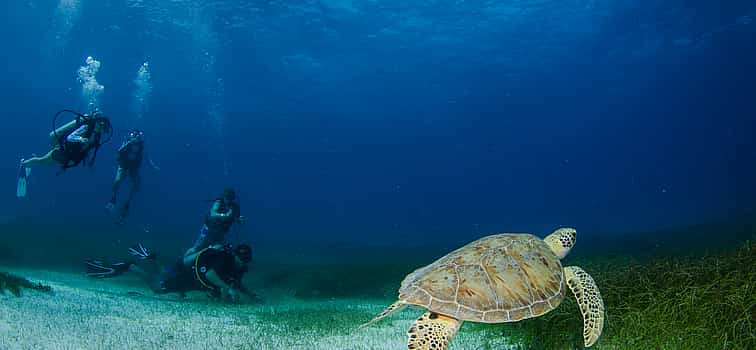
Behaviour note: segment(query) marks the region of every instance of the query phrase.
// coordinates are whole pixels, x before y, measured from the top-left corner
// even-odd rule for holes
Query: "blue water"
[[[436,239],[467,241],[487,233],[506,231],[548,232],[564,224],[586,231],[623,233],[699,223],[752,211],[756,203],[756,47],[756,2],[752,1],[243,1],[142,1],[4,1],[0,23],[3,129],[0,169],[3,220],[54,224],[84,222],[93,235],[180,233],[177,242],[191,244],[210,200],[229,184],[237,188],[250,223],[243,231],[249,241],[306,240],[389,244]],[[115,123],[116,137],[100,151],[95,170],[73,169],[57,177],[54,169],[34,169],[27,199],[17,200],[13,194],[19,158],[45,152],[53,113],[62,108],[88,109],[77,74],[88,55],[102,63],[95,80],[105,88],[96,103]],[[147,135],[147,150],[161,171],[143,167],[143,184],[125,228],[115,228],[104,209],[114,172],[114,152],[129,127],[141,127]],[[148,61],[150,77],[140,103],[137,70]]]

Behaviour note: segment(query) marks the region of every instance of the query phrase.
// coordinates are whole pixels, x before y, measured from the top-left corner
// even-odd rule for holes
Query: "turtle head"
[[[576,241],[576,230],[572,228],[560,228],[555,231],[544,239],[544,240],[554,253],[561,259],[565,257],[569,252],[574,245]]]

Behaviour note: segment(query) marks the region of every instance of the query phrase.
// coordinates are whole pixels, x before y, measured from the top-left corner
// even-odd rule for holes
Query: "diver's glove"
[[[233,288],[229,288],[227,291],[228,296],[231,302],[238,302],[240,297],[239,291]]]
[[[151,253],[140,243],[136,245],[129,248],[129,254],[141,260],[153,259],[157,258],[155,253]]]

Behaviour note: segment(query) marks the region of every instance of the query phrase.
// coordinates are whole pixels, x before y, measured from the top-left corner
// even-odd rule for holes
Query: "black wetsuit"
[[[246,266],[240,268],[236,263],[236,259],[234,255],[229,252],[215,249],[207,249],[199,255],[195,261],[195,266],[191,267],[195,274],[196,279],[204,287],[209,289],[218,291],[219,287],[214,285],[206,278],[206,273],[213,269],[221,279],[227,284],[233,288],[238,289],[240,288],[243,275],[247,272]]]
[[[75,167],[82,163],[86,163],[87,157],[90,151],[99,147],[100,138],[100,134],[95,132],[95,120],[89,120],[76,125],[72,130],[64,134],[58,135],[58,146],[53,152],[52,157],[56,162],[60,163],[64,170],[73,167]],[[80,128],[84,128],[81,137],[94,142],[86,143],[73,140],[68,138],[73,134],[78,132]]]
[[[212,217],[210,213],[207,214],[205,220],[205,224],[208,228],[210,235],[214,237],[224,237],[230,230],[233,224],[239,220],[240,214],[240,205],[238,201],[232,201],[228,206],[222,198],[215,201],[220,201],[220,206],[218,211],[222,213],[226,213],[230,210],[232,210],[232,215],[227,217]]]
[[[223,243],[226,235],[231,229],[234,223],[239,221],[240,216],[240,205],[238,201],[232,201],[229,206],[224,199],[220,198],[214,201],[214,203],[220,201],[220,206],[217,212],[224,213],[228,213],[229,210],[232,210],[232,215],[223,217],[213,217],[212,213],[208,213],[205,218],[205,223],[201,229],[200,234],[192,248],[196,250],[202,249],[214,243]]]
[[[185,266],[182,261],[178,261],[175,265],[161,273],[155,286],[151,286],[154,292],[159,293],[183,293],[195,290],[207,290],[215,294],[220,292],[219,287],[214,285],[207,279],[206,274],[209,270],[214,270],[221,279],[230,286],[237,289],[240,288],[243,275],[247,272],[247,268],[237,266],[235,262],[235,256],[228,251],[209,248],[200,253],[192,266]]]
[[[141,141],[128,141],[119,148],[117,155],[117,161],[119,168],[130,176],[135,177],[141,165],[143,159],[144,147],[143,142],[138,151],[134,151],[135,143]]]

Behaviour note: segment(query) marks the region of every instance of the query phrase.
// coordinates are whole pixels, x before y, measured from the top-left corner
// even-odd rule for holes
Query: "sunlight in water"
[[[51,50],[48,54],[55,55],[63,51],[68,42],[71,30],[77,22],[79,18],[81,4],[79,0],[60,0],[53,16],[51,30],[49,34],[49,41],[47,47]]]
[[[225,131],[225,124],[223,108],[224,84],[224,80],[219,78],[215,80],[215,85],[208,90],[210,101],[208,110],[208,114],[218,140],[219,150],[222,157],[223,165],[223,171],[224,175],[229,175],[228,160],[226,153],[225,144],[222,140]]]
[[[96,75],[100,68],[101,64],[99,61],[90,56],[86,57],[86,64],[78,69],[78,81],[81,85],[82,89],[82,97],[87,106],[87,111],[90,112],[100,109],[99,99],[104,90],[104,86],[97,82]]]
[[[152,92],[153,88],[150,71],[149,62],[144,62],[139,69],[134,80],[136,88],[134,93],[133,100],[136,121],[140,121],[146,112],[148,107],[148,101]]]
[[[209,125],[214,130],[214,142],[218,145],[224,175],[229,175],[229,167],[225,144],[225,118],[224,103],[225,85],[223,79],[218,76],[216,68],[217,55],[219,50],[219,42],[218,35],[213,26],[212,20],[215,16],[212,7],[204,6],[203,2],[191,2],[189,14],[190,31],[195,49],[194,62],[198,66],[206,85],[205,90],[208,101],[207,113]]]

